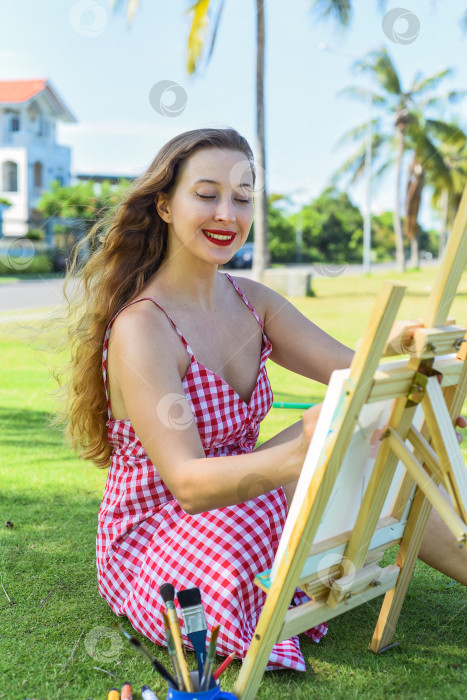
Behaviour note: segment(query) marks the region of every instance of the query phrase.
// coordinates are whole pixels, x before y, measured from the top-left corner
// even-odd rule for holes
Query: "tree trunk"
[[[405,269],[405,265],[404,242],[402,228],[400,218],[400,189],[401,177],[402,159],[404,147],[404,139],[402,131],[399,129],[397,132],[397,142],[398,146],[397,151],[396,178],[395,204],[393,216],[393,221],[396,243],[396,261],[398,270],[402,273]]]
[[[418,162],[415,156],[409,168],[406,192],[405,213],[406,215],[404,225],[406,237],[411,241],[411,258],[410,263],[412,267],[419,267],[418,224],[418,216],[420,208],[422,194],[425,181],[425,172],[422,165]]]
[[[257,176],[255,186],[254,250],[252,274],[255,280],[261,282],[263,273],[269,262],[268,237],[267,202],[266,177],[265,134],[264,82],[265,27],[264,0],[256,0],[257,20],[257,52],[256,75],[256,108],[257,112],[256,127],[256,140],[257,150],[256,154]]]

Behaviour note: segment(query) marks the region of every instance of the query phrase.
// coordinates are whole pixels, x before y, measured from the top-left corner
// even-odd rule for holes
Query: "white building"
[[[35,208],[43,192],[48,190],[52,181],[57,179],[62,186],[70,185],[71,148],[56,143],[56,125],[58,120],[76,124],[76,120],[56,91],[46,79],[30,80],[0,81],[0,197],[9,200],[13,205],[3,212],[3,235],[18,236],[26,234],[29,228],[33,228],[36,217]]]

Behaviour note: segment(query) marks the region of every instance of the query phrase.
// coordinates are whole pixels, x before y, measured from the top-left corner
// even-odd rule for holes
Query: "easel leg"
[[[425,529],[432,507],[421,491],[417,489],[403,537],[401,541],[396,563],[401,569],[396,586],[386,593],[370,647],[376,653],[390,645],[412,575],[413,570],[424,534]]]
[[[240,700],[254,700],[265,671],[271,651],[277,639],[288,605],[287,601],[285,609],[277,605],[277,596],[269,592],[254,634],[233,691]]]

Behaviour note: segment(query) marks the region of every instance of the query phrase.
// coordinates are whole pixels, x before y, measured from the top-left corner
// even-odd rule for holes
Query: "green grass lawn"
[[[113,630],[114,617],[107,603],[98,596],[95,565],[95,538],[98,512],[107,473],[77,459],[63,443],[59,433],[46,427],[54,386],[47,369],[48,357],[23,343],[11,322],[0,319],[0,417],[1,433],[0,568],[4,589],[0,588],[0,698],[50,700],[105,700],[109,688],[131,682],[137,699],[142,683],[151,685],[161,700],[166,697],[166,686],[143,659]],[[283,671],[266,674],[257,697],[278,700],[284,698],[438,698],[465,698],[467,675],[466,588],[418,562],[394,637],[401,645],[379,657],[368,650],[382,597],[330,622],[328,635],[317,645],[302,635],[301,645],[309,670],[305,673]],[[318,279],[314,282],[316,297],[292,300],[304,314],[351,348],[361,336],[383,276]],[[324,387],[267,363],[276,401],[318,401],[324,396]],[[430,269],[401,276],[409,289],[403,308],[404,318],[419,317],[424,311],[427,293],[437,271]],[[262,425],[261,442],[301,417],[301,410],[272,409]],[[467,274],[464,278],[450,314],[463,325],[467,318]],[[223,688],[231,691],[241,664],[236,660],[223,676]],[[166,650],[147,641],[147,645],[168,668],[170,664]],[[133,630],[127,620],[122,620],[127,630]],[[386,276],[397,280],[396,272]],[[193,654],[188,655],[195,669]],[[463,454],[467,455],[464,439]]]

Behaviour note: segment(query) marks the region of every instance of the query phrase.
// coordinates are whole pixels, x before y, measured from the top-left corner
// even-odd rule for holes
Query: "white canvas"
[[[379,450],[381,436],[385,429],[391,414],[395,398],[364,405],[362,409],[353,435],[313,542],[318,543],[341,533],[352,530]],[[291,534],[296,522],[310,482],[319,464],[327,442],[331,437],[338,413],[344,397],[344,383],[350,372],[349,368],[332,372],[320,415],[308,450],[272,568],[270,576],[271,582],[277,571],[280,560],[286,551]],[[381,517],[390,516],[405,473],[405,467],[399,461],[381,513]],[[407,363],[406,359],[380,365],[377,369],[386,371],[390,369],[403,367]],[[415,414],[414,424],[420,427],[424,414],[419,408]]]

